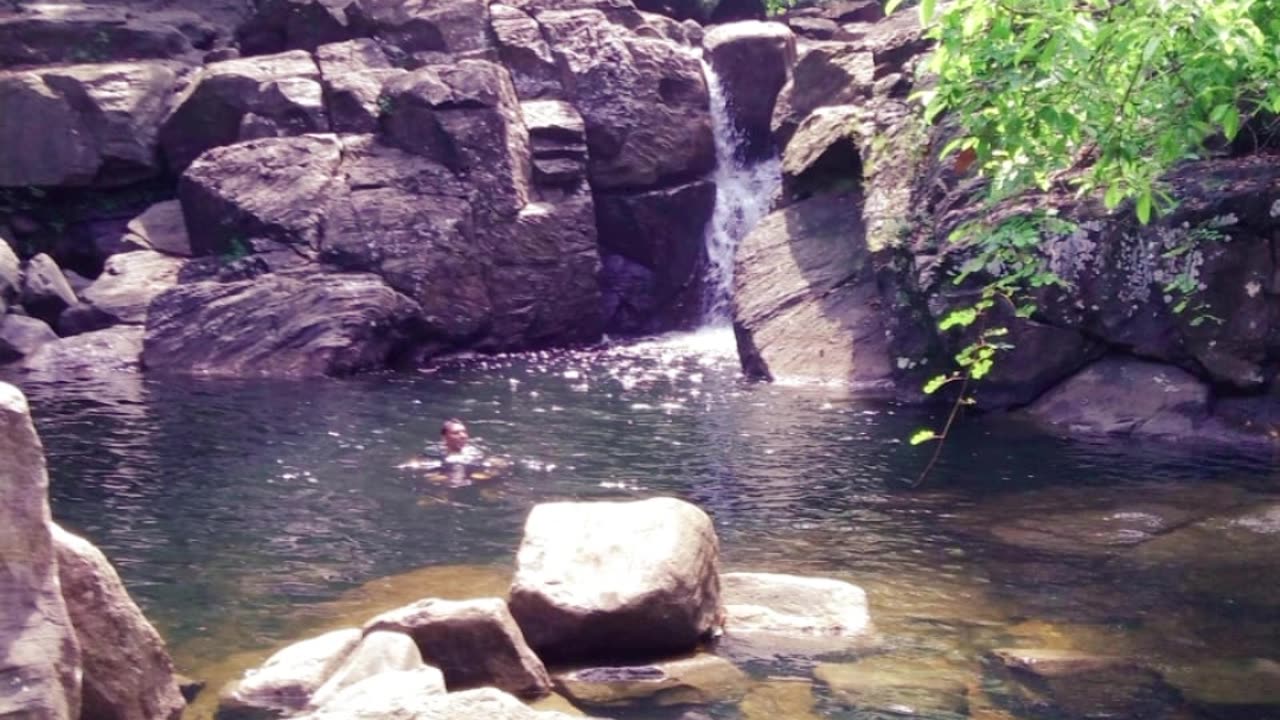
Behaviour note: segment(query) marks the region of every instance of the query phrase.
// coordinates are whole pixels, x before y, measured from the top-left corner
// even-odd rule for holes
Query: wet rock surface
[[[572,701],[586,705],[615,705],[642,698],[650,699],[660,705],[700,704],[737,701],[743,697],[749,682],[745,673],[728,661],[713,655],[701,654],[688,658],[670,660],[647,665],[598,667],[556,672],[554,678],[557,689]]]

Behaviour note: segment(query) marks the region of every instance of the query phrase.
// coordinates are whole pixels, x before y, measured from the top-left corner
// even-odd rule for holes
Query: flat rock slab
[[[636,666],[594,667],[554,673],[556,688],[572,701],[588,705],[616,705],[647,697],[659,705],[692,704],[737,701],[743,697],[749,683],[746,674],[730,662],[714,655],[704,653],[687,658]]]
[[[249,672],[243,679],[224,689],[219,700],[219,712],[238,713],[254,712],[277,713],[297,712],[307,707],[313,696],[343,665],[360,643],[363,634],[357,627],[334,631],[290,645],[271,656],[262,666]]]

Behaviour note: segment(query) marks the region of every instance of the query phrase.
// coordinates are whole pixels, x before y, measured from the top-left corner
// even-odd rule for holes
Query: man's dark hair
[[[449,418],[442,423],[440,434],[444,435],[448,432],[449,426],[454,425],[465,425],[460,419],[454,418]]]

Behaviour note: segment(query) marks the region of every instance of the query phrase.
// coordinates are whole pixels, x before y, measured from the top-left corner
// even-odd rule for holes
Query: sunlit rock
[[[733,123],[739,134],[739,151],[748,159],[759,159],[767,156],[774,150],[770,124],[776,98],[787,80],[796,57],[796,39],[787,25],[776,22],[746,21],[719,25],[708,31],[703,39],[704,52],[729,97]]]
[[[314,694],[343,664],[360,643],[362,632],[356,628],[335,631],[291,645],[274,654],[260,667],[247,673],[245,677],[222,691],[220,699],[220,710],[233,713],[254,710],[279,713],[295,712],[306,707]]]
[[[320,709],[340,697],[345,690],[367,679],[383,673],[413,671],[424,666],[421,654],[412,638],[400,632],[384,631],[366,632],[360,642],[341,665],[311,696],[308,706]]]
[[[0,236],[0,314],[6,313],[9,305],[16,302],[21,288],[21,265],[18,257],[5,239]]]
[[[80,716],[81,698],[80,652],[60,587],[48,501],[48,481],[42,445],[33,425],[26,399],[16,387],[0,382],[0,646],[4,647],[4,682],[0,686],[0,716],[60,720],[75,720]]]
[[[505,601],[497,597],[462,601],[427,599],[381,615],[365,624],[365,631],[392,630],[408,634],[416,643],[427,663],[442,670],[448,687],[453,691],[489,685],[519,696],[537,697],[548,693],[550,681],[543,663],[528,646]]]
[[[857,635],[869,629],[870,621],[865,591],[852,584],[836,580],[765,573],[726,573],[721,576],[726,632],[761,632],[844,635]]]
[[[323,105],[318,65],[309,53],[297,51],[283,54],[222,61],[205,66],[176,101],[176,108],[165,120],[160,130],[160,140],[169,168],[175,173],[181,173],[200,155],[209,149],[234,143],[247,138],[244,131],[257,123],[261,129],[248,137],[262,137],[261,126],[270,126],[272,135],[300,135],[305,133],[326,132],[330,129]],[[193,221],[189,226],[193,232],[201,227]],[[247,129],[245,118],[250,117]]]
[[[0,186],[47,186],[120,185],[158,175],[162,169],[158,152],[158,130],[182,66],[161,62],[82,65],[0,74],[0,105],[6,109],[0,117]],[[0,38],[6,23],[0,18]]]
[[[262,139],[209,150],[192,163],[179,181],[179,193],[193,254],[241,255],[249,251],[248,240],[267,239],[298,248],[304,254],[317,243],[328,198],[338,185],[338,170],[341,159],[341,144],[334,135],[309,135],[301,137]]]
[[[511,610],[532,647],[546,660],[565,660],[667,653],[690,649],[713,629],[720,611],[717,539],[709,517],[693,505],[668,497],[635,502],[546,503],[535,506],[527,520],[510,597]]]
[[[181,206],[177,200],[169,200],[152,205],[139,215],[130,220],[127,226],[127,238],[121,240],[123,246],[135,245],[155,250],[169,255],[188,257],[192,255],[191,247]]]
[[[184,264],[184,260],[153,251],[138,251],[111,256],[107,261],[102,274],[83,293],[84,300],[95,310],[103,315],[110,324],[122,323],[139,325],[145,323],[149,304],[155,297],[177,284],[179,272]]]
[[[181,715],[186,703],[179,690],[172,660],[161,637],[129,595],[123,583],[105,555],[88,541],[68,532],[55,524],[52,529],[63,596],[81,648],[83,717],[122,720],[175,720]]]
[[[772,109],[771,127],[780,145],[787,145],[798,127],[812,112],[820,107],[854,104],[871,96],[876,64],[872,52],[851,45],[834,43],[814,43],[803,49],[793,67],[789,80],[781,90]]]
[[[573,701],[587,705],[616,705],[639,699],[648,699],[660,705],[700,704],[737,701],[743,697],[748,687],[748,678],[744,672],[725,659],[703,652],[688,658],[637,665],[594,667],[556,672],[553,676],[557,689]]]

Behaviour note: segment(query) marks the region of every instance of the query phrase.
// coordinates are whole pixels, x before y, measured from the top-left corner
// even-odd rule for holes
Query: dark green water
[[[197,675],[221,657],[275,646],[325,622],[325,612],[364,583],[430,566],[510,567],[528,507],[547,500],[679,496],[707,509],[717,525],[726,568],[837,576],[867,587],[881,640],[870,657],[896,679],[938,666],[968,685],[971,717],[1022,717],[1021,710],[983,710],[981,656],[993,646],[1054,647],[1134,656],[1174,677],[1201,679],[1213,671],[1236,680],[1253,677],[1230,670],[1280,658],[1280,523],[1253,523],[1245,560],[1220,551],[1241,541],[1195,525],[1224,517],[1280,499],[1271,460],[1189,447],[1059,440],[1011,422],[965,422],[923,488],[910,487],[928,454],[902,441],[927,418],[914,410],[849,400],[836,388],[754,385],[740,381],[727,334],[595,352],[477,360],[425,374],[309,382],[163,380],[126,377],[71,388],[26,386],[49,457],[54,517],[97,543],[118,566],[130,589],[168,639],[183,670]],[[434,490],[416,472],[394,468],[438,437],[440,421],[462,416],[485,447],[515,461],[509,476],[486,489]],[[1088,517],[1142,510],[1154,503],[1179,521],[1149,543],[1099,538]],[[894,689],[889,700],[856,698],[818,682],[813,717],[868,718],[903,703]],[[813,662],[759,657],[748,666],[755,676],[808,676]],[[676,710],[641,706],[627,717],[677,718]],[[753,715],[727,703],[707,709],[715,718]],[[917,709],[921,717],[953,717],[944,710]]]

